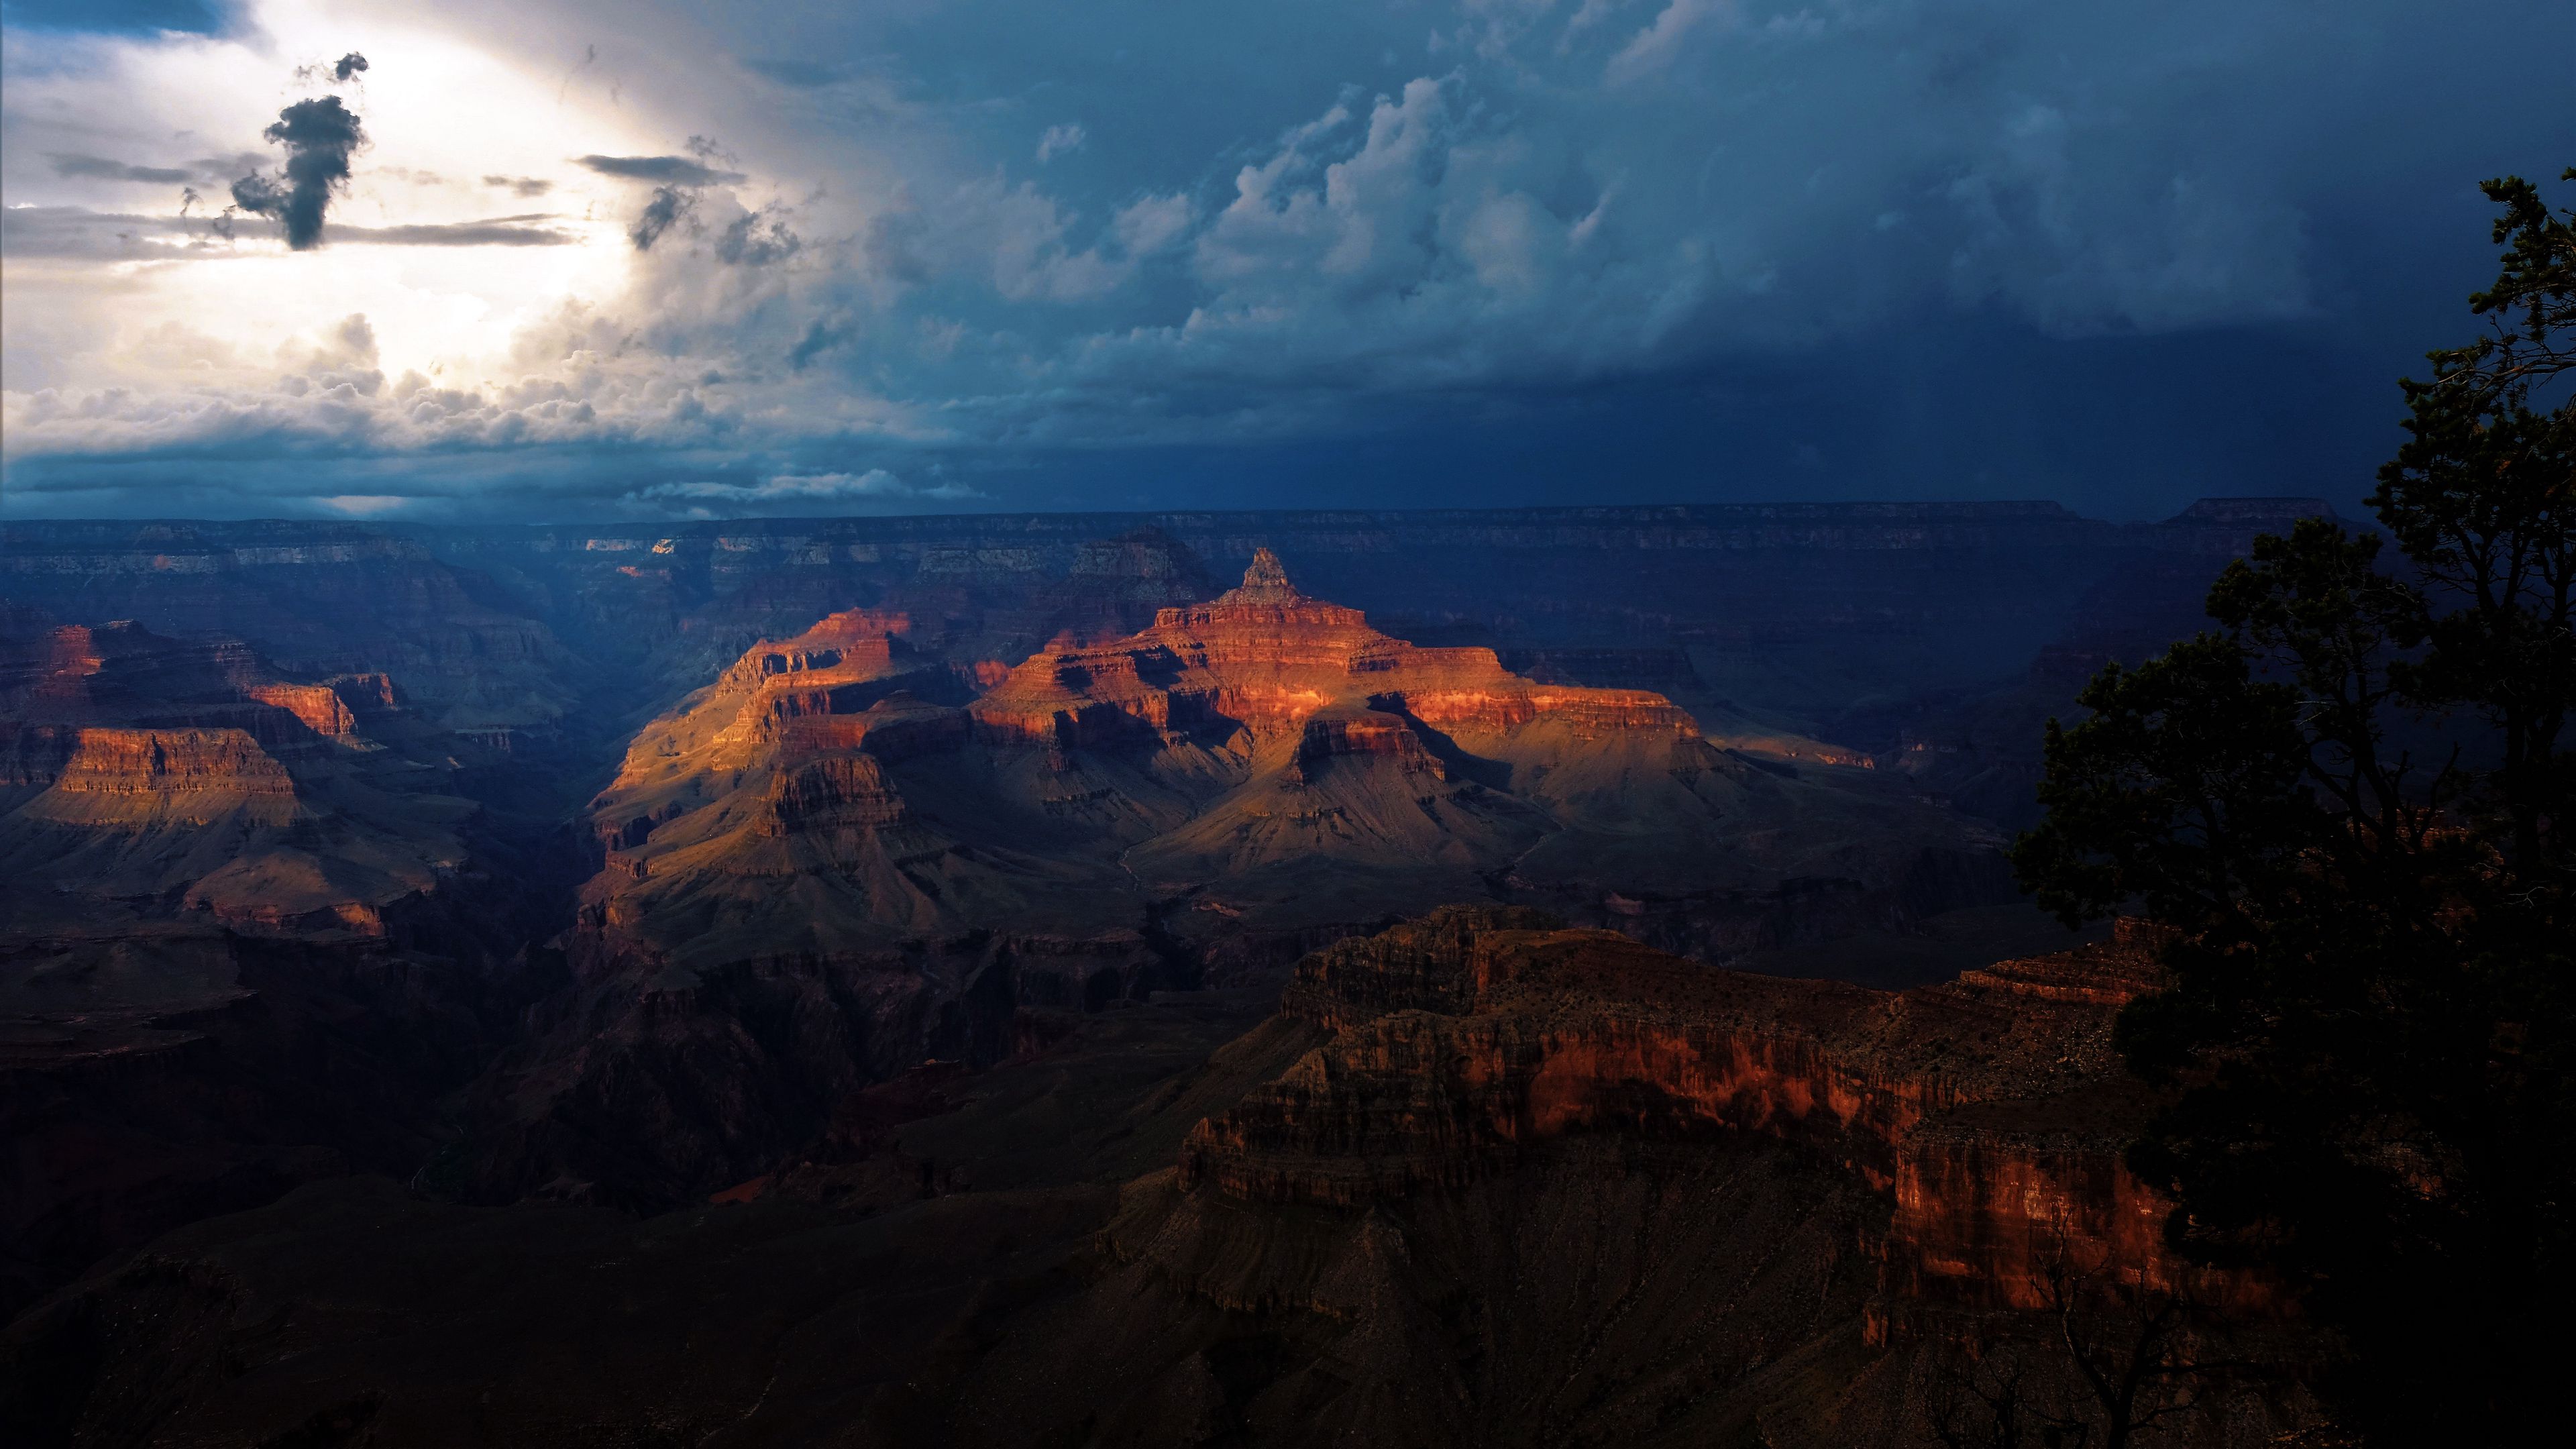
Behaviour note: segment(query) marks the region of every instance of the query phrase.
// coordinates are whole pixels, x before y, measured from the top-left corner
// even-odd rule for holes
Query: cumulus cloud
[[[273,217],[283,224],[290,247],[301,252],[321,243],[326,212],[334,196],[348,184],[352,155],[366,141],[358,116],[347,109],[337,95],[331,95],[290,104],[263,134],[287,153],[281,173],[277,177],[255,172],[232,183],[233,202],[245,212]]]
[[[1061,155],[1069,153],[1082,147],[1086,139],[1085,129],[1080,124],[1064,123],[1050,126],[1042,135],[1035,152],[1037,162],[1042,165]]]

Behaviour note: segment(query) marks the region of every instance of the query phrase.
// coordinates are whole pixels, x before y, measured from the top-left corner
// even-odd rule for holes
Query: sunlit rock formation
[[[1144,629],[1101,643],[1068,630],[991,685],[930,645],[908,611],[844,610],[792,636],[756,642],[709,685],[639,732],[590,814],[602,868],[584,888],[568,953],[582,992],[482,1092],[487,1192],[665,1202],[756,1175],[817,1131],[841,1096],[931,1057],[986,1063],[1005,1053],[1023,1008],[1093,1009],[1149,991],[1275,969],[1317,944],[1452,900],[1532,900],[1721,955],[1815,931],[1890,924],[1995,890],[1993,846],[1866,770],[1804,771],[1715,744],[1660,694],[1540,684],[1505,671],[1490,648],[1421,648],[1371,628],[1362,612],[1306,597],[1263,549],[1236,588],[1211,601],[1161,606]],[[1159,545],[1131,538],[1103,549],[1121,567],[1164,557]],[[1157,568],[1104,574],[1155,585]]]

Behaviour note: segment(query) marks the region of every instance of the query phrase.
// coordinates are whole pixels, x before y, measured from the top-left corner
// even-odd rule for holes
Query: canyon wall
[[[1782,1142],[1846,1172],[1894,1208],[1884,1233],[1873,1238],[1884,1309],[2037,1310],[2049,1307],[2049,1275],[2070,1247],[2119,1292],[2241,1293],[2237,1285],[2201,1281],[2163,1249],[2160,1226],[2169,1207],[2128,1173],[2119,1156],[2148,1104],[2111,1053],[2108,1029],[2119,1005],[2154,982],[2153,954],[2129,939],[2046,958],[1998,963],[1948,983],[1900,993],[1715,970],[1604,932],[1567,932],[1527,912],[1457,908],[1307,957],[1282,1001],[1282,1014],[1334,1031],[1334,1040],[1190,1135],[1180,1158],[1178,1186],[1245,1204],[1363,1210],[1376,1202],[1467,1187],[1549,1138],[1584,1133],[1667,1139],[1744,1132]]]

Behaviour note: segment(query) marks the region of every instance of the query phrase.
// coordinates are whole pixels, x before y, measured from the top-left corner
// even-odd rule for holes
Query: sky
[[[2098,517],[2163,517],[2204,494],[2303,494],[2354,505],[2396,439],[2397,377],[2471,330],[2464,298],[2495,275],[2480,178],[2524,173],[2576,204],[2576,7],[2563,0],[2178,0],[2124,7],[2037,0],[1026,0],[725,4],[639,0],[0,0],[0,517],[325,517],[521,521],[1079,509],[1381,507],[1864,499],[2053,499]]]

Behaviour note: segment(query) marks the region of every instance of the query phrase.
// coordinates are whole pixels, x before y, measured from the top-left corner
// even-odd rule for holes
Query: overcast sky
[[[1449,505],[1862,498],[2054,498],[2099,516],[2162,516],[2203,494],[2290,492],[2356,501],[2393,439],[2397,374],[2466,330],[2465,295],[2494,276],[2480,177],[2553,177],[2576,157],[2576,7],[2565,0],[2176,0],[2118,7],[2051,0],[1155,0],[701,4],[551,0],[0,0],[0,375],[7,517],[133,515],[548,519],[998,509]]]

